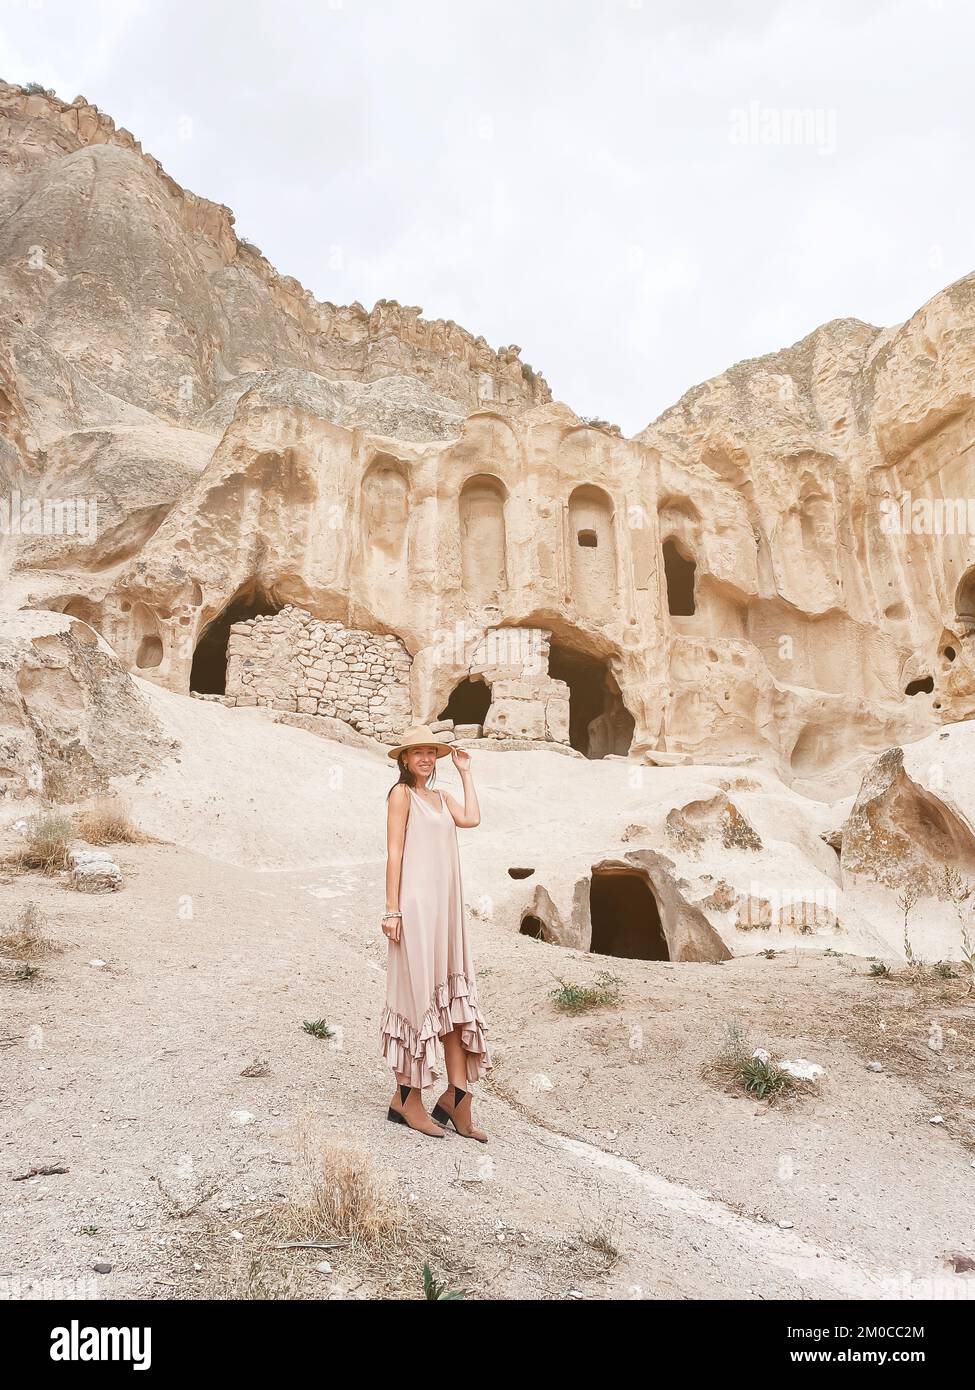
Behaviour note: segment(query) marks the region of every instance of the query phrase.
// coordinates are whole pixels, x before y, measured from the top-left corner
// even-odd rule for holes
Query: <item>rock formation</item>
[[[387,745],[407,721],[430,722],[453,737],[651,763],[760,761],[798,793],[850,796],[879,755],[975,715],[975,275],[956,282],[893,329],[833,320],[791,347],[738,365],[693,389],[633,439],[579,418],[510,347],[494,350],[464,329],[388,300],[367,309],[319,302],[234,233],[232,213],[180,188],[129,134],[89,104],[0,84],[0,458],[3,607],[55,611],[73,618],[56,641],[88,624],[99,660],[171,690],[347,727]],[[671,806],[663,842],[692,854],[696,841],[757,854],[763,842],[730,800]],[[862,834],[881,801],[898,824],[909,803],[925,821],[925,799],[902,785],[890,754],[871,779],[843,841],[844,873],[877,850]],[[7,777],[23,790],[25,769],[48,756],[30,741],[26,711],[7,695]],[[672,904],[664,912],[703,958],[722,955]],[[715,884],[709,912],[735,914],[739,890]]]

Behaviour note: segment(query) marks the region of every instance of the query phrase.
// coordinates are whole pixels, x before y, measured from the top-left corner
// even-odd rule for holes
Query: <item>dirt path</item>
[[[488,1298],[810,1297],[930,1296],[932,1277],[953,1297],[972,1290],[973,1277],[952,1274],[945,1255],[970,1249],[975,1171],[971,1147],[975,1007],[871,980],[858,960],[809,954],[735,960],[719,967],[597,959],[473,922],[474,944],[495,1069],[479,1096],[479,1118],[492,1137],[486,1149],[452,1134],[436,1142],[385,1122],[385,1104],[392,1088],[377,1051],[385,946],[369,915],[381,892],[381,860],[301,872],[255,874],[162,843],[120,849],[127,886],[119,894],[88,898],[32,874],[4,884],[4,916],[32,899],[65,951],[44,960],[36,983],[3,983],[2,1116],[3,1268],[5,1280],[93,1279],[100,1297],[172,1297],[217,1284],[247,1243],[248,1221],[288,1191],[297,1125],[311,1121],[327,1136],[350,1139],[394,1173],[425,1240],[425,1257]],[[744,1019],[756,1044],[821,1062],[828,1072],[820,1094],[775,1108],[725,1092],[699,1076],[732,1013]],[[576,1018],[558,1014],[547,997],[556,976],[588,982],[607,964],[623,982],[620,1005]],[[334,1255],[332,1275],[314,1275],[318,1253],[293,1255],[322,1296],[373,1296],[386,1291]],[[322,1017],[340,1031],[330,1042],[306,1035],[302,1021]],[[42,1163],[66,1166],[67,1174],[14,1182],[12,1177]],[[258,1056],[268,1058],[270,1075],[245,1079],[239,1072]],[[943,1051],[927,1049],[931,1018],[942,1019]],[[887,1070],[866,1071],[874,1040]],[[191,1216],[173,1214],[213,1188]],[[112,1264],[111,1274],[91,1273],[99,1259]]]

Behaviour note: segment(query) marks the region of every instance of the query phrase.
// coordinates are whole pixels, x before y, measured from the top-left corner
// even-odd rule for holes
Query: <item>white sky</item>
[[[237,230],[320,298],[342,303],[390,298],[457,322],[495,346],[515,342],[561,400],[634,433],[694,385],[740,360],[791,344],[830,317],[857,317],[881,326],[903,321],[937,290],[975,268],[975,180],[972,168],[975,8],[956,0],[413,0],[5,0],[0,7],[0,78],[41,83],[69,102],[80,92],[130,130],[184,187],[234,209]],[[767,140],[789,109],[809,113],[801,140]]]

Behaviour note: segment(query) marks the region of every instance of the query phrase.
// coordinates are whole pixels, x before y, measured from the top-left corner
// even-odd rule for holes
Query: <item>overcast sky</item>
[[[972,165],[975,9],[960,0],[767,0],[184,0],[4,0],[0,9],[0,78],[41,83],[69,102],[80,93],[127,127],[183,186],[234,209],[237,231],[322,300],[371,306],[379,297],[422,306],[426,317],[451,318],[495,346],[516,342],[559,399],[635,433],[692,386],[737,361],[790,345],[830,317],[856,317],[881,326],[903,321],[940,288],[975,268],[975,182]]]

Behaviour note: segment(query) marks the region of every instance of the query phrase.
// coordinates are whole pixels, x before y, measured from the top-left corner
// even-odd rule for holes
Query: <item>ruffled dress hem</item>
[[[440,1064],[440,1040],[458,1026],[462,1026],[461,1039],[465,1054],[467,1080],[478,1081],[491,1066],[485,1040],[486,1026],[480,1013],[475,992],[464,974],[453,974],[436,987],[433,998],[418,1029],[408,1018],[385,1007],[379,1024],[383,1055],[394,1072],[408,1077],[409,1084],[422,1089],[432,1084],[443,1069]]]

